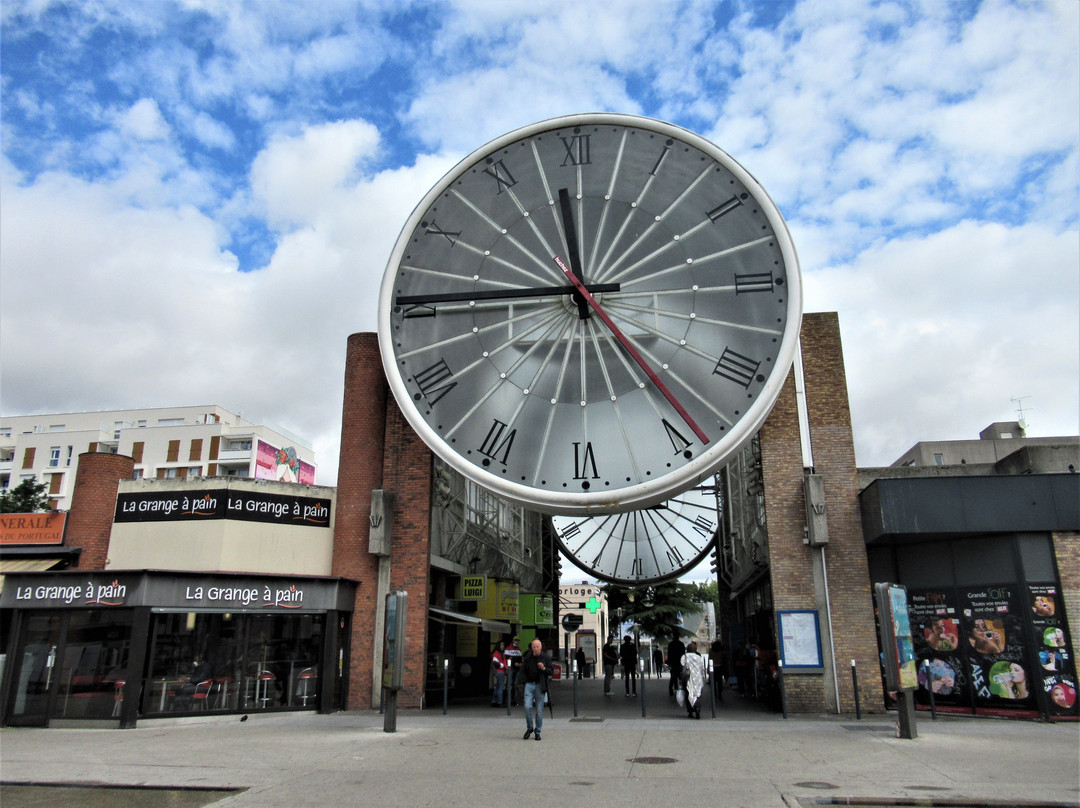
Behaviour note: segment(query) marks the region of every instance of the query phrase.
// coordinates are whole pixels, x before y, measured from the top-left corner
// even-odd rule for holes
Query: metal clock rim
[[[403,226],[385,267],[378,301],[378,330],[380,354],[390,389],[408,423],[432,451],[468,479],[530,509],[547,514],[594,515],[639,509],[658,504],[699,483],[744,445],[757,432],[769,414],[793,364],[801,327],[802,292],[798,258],[789,230],[775,202],[754,176],[724,150],[692,131],[658,119],[620,113],[576,113],[535,122],[506,133],[481,146],[456,163],[419,201]],[[639,128],[666,135],[698,148],[733,174],[755,197],[772,228],[785,263],[787,282],[787,324],[772,369],[758,394],[733,429],[686,466],[648,481],[621,487],[614,491],[582,492],[548,491],[506,479],[472,464],[451,448],[415,409],[394,355],[391,313],[397,269],[409,242],[409,237],[431,205],[470,167],[480,159],[511,144],[543,132],[580,125],[609,125]]]

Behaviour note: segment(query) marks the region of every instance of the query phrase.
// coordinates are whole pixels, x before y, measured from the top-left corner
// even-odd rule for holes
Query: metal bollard
[[[571,666],[571,676],[573,684],[573,716],[578,718],[578,690],[577,667],[577,661],[573,659]]]
[[[443,686],[443,707],[442,714],[447,715],[448,699],[448,670],[449,660],[444,657],[443,664],[443,677],[444,681]]]
[[[709,670],[709,682],[711,709],[711,717],[716,718],[716,699],[715,676],[715,672],[713,660],[709,658],[708,662]]]
[[[641,709],[642,718],[646,716],[646,698],[645,691],[644,668],[644,661],[640,659],[638,661],[639,672]]]
[[[777,666],[777,670],[783,718],[787,720],[788,714],[786,700],[786,695],[783,668],[783,661],[778,661]]]
[[[856,715],[857,720],[861,719],[861,715],[859,694],[856,667],[856,661],[853,657],[851,660],[851,670],[853,686]]]

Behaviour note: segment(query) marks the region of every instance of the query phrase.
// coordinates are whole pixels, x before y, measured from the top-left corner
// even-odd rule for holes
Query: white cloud
[[[1080,423],[1080,376],[1078,308],[1080,301],[1080,247],[1075,232],[1059,233],[1040,225],[1009,227],[964,222],[927,238],[896,239],[865,251],[849,264],[814,271],[806,276],[806,309],[839,311],[856,434],[857,459],[860,465],[887,465],[918,440],[972,438],[990,422],[1015,418],[1011,397],[1029,395],[1031,434],[1045,436],[1076,434]]]
[[[379,133],[375,127],[363,121],[340,121],[335,123],[308,127],[298,137],[275,137],[255,159],[251,171],[251,186],[256,198],[265,208],[271,222],[280,225],[309,223],[321,219],[328,207],[336,207],[336,199],[345,183],[356,180],[360,164],[374,156],[379,145]]]
[[[702,131],[746,166],[785,210],[803,263],[808,310],[840,311],[860,464],[889,462],[918,439],[972,437],[989,422],[1013,417],[1011,397],[1027,395],[1033,434],[1076,433],[1080,293],[1077,289],[1080,84],[1075,32],[1080,28],[1080,3],[984,1],[966,23],[949,3],[800,2],[775,26],[754,28],[750,12],[717,29],[731,6],[706,2],[614,2],[606,5],[527,0],[387,8],[377,2],[129,3],[79,4],[62,31],[39,27],[49,7],[3,4],[5,46],[18,24],[79,54],[96,30],[138,33],[140,54],[89,73],[55,74],[64,90],[50,93],[40,75],[5,85],[4,155],[0,160],[0,291],[4,412],[217,402],[281,424],[315,441],[322,483],[335,478],[345,341],[349,332],[374,330],[377,291],[392,244],[413,206],[458,158],[505,131],[553,115],[592,110],[644,112]],[[236,235],[274,230],[254,272],[238,273],[238,259],[225,248]],[[198,16],[198,29],[171,30],[178,7]],[[70,110],[77,110],[83,131],[64,130]],[[399,31],[386,28],[391,18],[408,18]]]
[[[121,131],[134,137],[139,140],[161,140],[167,138],[170,133],[170,128],[162,115],[157,103],[152,98],[142,98],[118,116],[118,123]]]

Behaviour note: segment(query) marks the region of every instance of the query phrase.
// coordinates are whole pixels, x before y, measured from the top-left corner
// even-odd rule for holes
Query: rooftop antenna
[[[1027,427],[1027,423],[1024,417],[1024,408],[1022,402],[1025,399],[1031,397],[1029,394],[1024,396],[1016,397],[1012,397],[1009,399],[1017,405],[1018,421],[1021,430],[1026,432]]]

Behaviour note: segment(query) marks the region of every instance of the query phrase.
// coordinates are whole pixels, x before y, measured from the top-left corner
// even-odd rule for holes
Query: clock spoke
[[[612,352],[621,360],[626,370],[631,370],[624,357],[625,352],[619,350],[612,341],[610,333],[597,327],[590,322],[589,326],[590,334],[590,340],[607,389],[608,396],[613,405],[616,420],[630,467],[630,475],[634,479],[642,479],[631,436],[633,430],[629,429],[624,420],[622,409],[615,391],[611,376],[598,340],[602,337],[611,347]],[[588,435],[587,430],[582,433]]]
[[[504,239],[519,251],[541,270],[539,276],[508,262],[504,262],[508,267],[521,270],[538,283],[549,279],[553,274],[547,261],[536,253],[529,249],[497,222],[492,219],[470,200],[455,190],[453,193],[489,227],[497,232]],[[527,212],[522,209],[520,203],[511,191],[507,191],[523,215],[527,216]],[[535,233],[540,234],[533,221],[528,217],[529,222]],[[541,242],[547,254],[548,249],[546,240],[541,235]]]
[[[636,305],[620,300],[618,295],[612,295],[607,302],[607,309],[615,318],[617,312],[631,311],[693,323],[721,326],[732,329],[774,336],[782,334],[782,329],[754,325],[706,317],[696,312],[692,318],[687,312]],[[667,340],[673,344],[679,345],[679,339],[659,330],[649,327],[640,320],[624,316],[623,319],[635,326]]]
[[[652,383],[665,397],[702,443],[707,445],[710,441],[707,436],[642,356],[630,340],[606,313],[569,267],[556,255],[554,260],[561,270],[577,288],[580,293],[646,374]]]
[[[654,230],[663,224],[666,217],[681,204],[693,191],[712,171],[711,165],[696,177],[668,206],[663,212],[655,216],[653,221],[638,236],[611,264],[607,266],[600,277],[604,279],[617,279],[633,271],[638,267],[653,261],[656,257],[669,249],[676,244],[677,240],[671,240],[650,254],[618,272],[619,266],[631,256],[641,243],[651,236]]]
[[[475,339],[478,334],[485,334],[508,326],[523,320],[534,319],[538,316],[534,310],[522,314],[510,316],[503,320],[479,327],[474,331],[470,330],[450,337],[420,345],[414,349],[401,351],[397,353],[399,359],[409,358],[416,355],[440,350],[448,346],[470,339]],[[544,316],[544,321],[564,315],[565,311],[560,304],[550,304],[551,312]],[[508,314],[512,311],[507,308]],[[519,334],[517,339],[521,339]]]
[[[578,330],[574,325],[578,321],[572,320],[565,333],[569,333],[569,337],[566,341],[561,367],[557,376],[555,390],[552,394],[551,404],[555,405],[561,398],[562,388],[568,376],[568,368],[576,340],[575,336]],[[548,412],[533,475],[533,479],[540,479],[548,447],[551,446],[550,438],[555,422],[557,407],[551,406]]]
[[[603,236],[606,229],[611,200],[614,194],[619,176],[626,147],[628,132],[623,130],[619,143],[613,167],[611,172],[597,229],[588,263],[588,273],[590,278],[599,271],[597,264],[597,256],[603,240]]]

